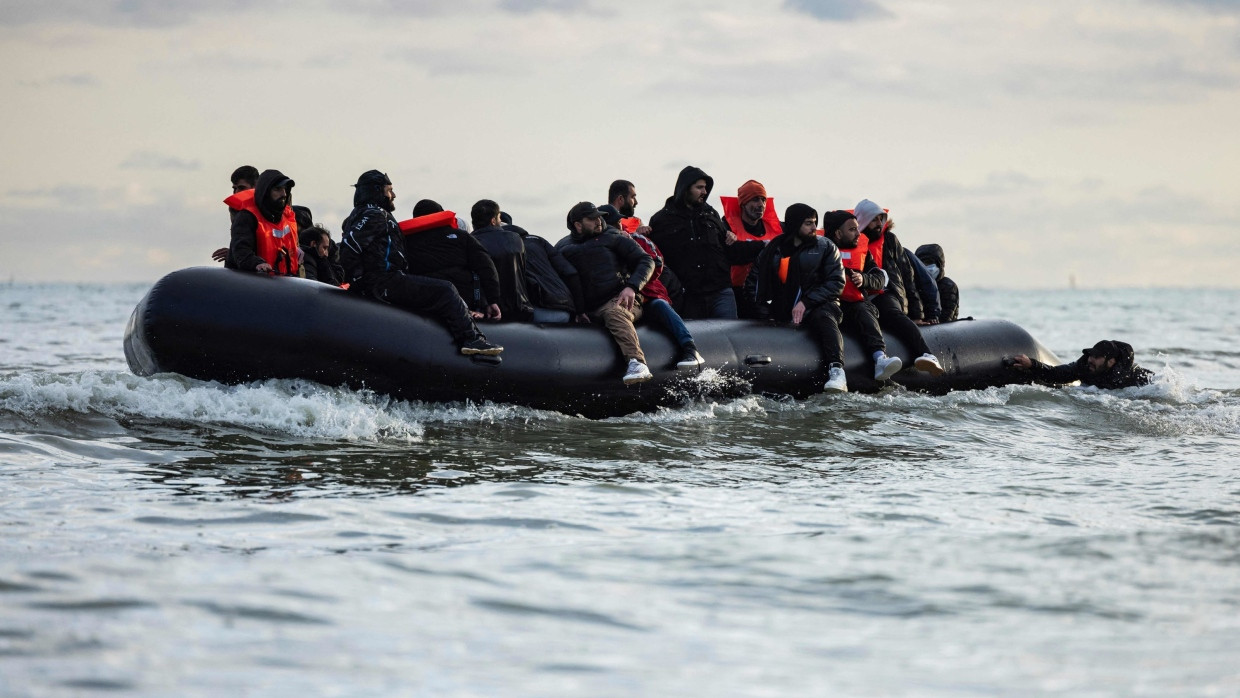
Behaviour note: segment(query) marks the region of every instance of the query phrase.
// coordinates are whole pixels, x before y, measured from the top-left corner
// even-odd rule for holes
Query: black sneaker
[[[460,349],[460,353],[464,355],[473,355],[496,356],[503,352],[503,347],[501,346],[489,343],[484,336],[480,335],[475,338],[461,345]]]

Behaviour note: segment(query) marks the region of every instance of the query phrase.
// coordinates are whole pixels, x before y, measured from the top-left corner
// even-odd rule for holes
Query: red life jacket
[[[224,203],[233,209],[247,211],[253,215],[257,221],[256,240],[256,254],[274,269],[275,273],[288,276],[298,276],[299,244],[296,216],[291,207],[285,206],[279,223],[273,223],[262,214],[254,201],[255,190],[251,189],[236,193],[225,199]]]
[[[637,217],[620,218],[620,227],[624,232],[632,234],[643,224],[641,219]]]
[[[720,197],[724,217],[739,241],[759,240],[768,241],[782,234],[782,227],[775,209],[773,197],[767,199],[762,218],[765,233],[760,237],[754,236],[746,230],[741,217],[741,209],[738,197]],[[743,286],[752,264],[731,266],[731,281],[733,286]]]
[[[455,213],[451,211],[443,211],[408,219],[399,223],[400,230],[406,236],[427,230],[447,226],[455,229],[459,227]]]
[[[868,246],[868,240],[864,235],[860,235],[856,247],[849,249],[840,248],[841,261],[846,271],[864,272]],[[864,300],[865,296],[863,292],[854,285],[846,272],[846,285],[841,294],[841,301],[854,302]]]

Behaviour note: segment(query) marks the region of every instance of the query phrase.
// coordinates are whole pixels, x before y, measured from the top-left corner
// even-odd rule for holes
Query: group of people
[[[416,202],[409,220],[397,220],[393,183],[377,169],[363,173],[355,183],[354,208],[345,220],[339,245],[314,221],[308,208],[291,205],[294,181],[279,171],[245,166],[233,172],[233,194],[226,199],[232,221],[230,246],[212,254],[228,268],[261,273],[301,276],[337,286],[438,320],[450,331],[462,354],[495,356],[504,351],[479,331],[479,320],[547,323],[600,322],[608,329],[627,362],[622,380],[629,385],[652,379],[634,324],[646,317],[670,334],[680,347],[677,369],[695,369],[705,363],[683,318],[758,318],[807,327],[821,346],[829,367],[825,391],[847,391],[841,326],[855,333],[872,359],[875,380],[887,380],[904,367],[899,357],[887,355],[884,330],[913,352],[915,369],[940,375],[944,368],[922,339],[920,327],[957,319],[959,300],[958,288],[945,274],[945,255],[940,245],[925,245],[910,253],[895,236],[888,212],[867,198],[848,210],[826,210],[820,219],[814,207],[799,203],[787,207],[781,221],[763,184],[751,179],[739,187],[736,197],[721,197],[722,215],[706,201],[715,186],[712,177],[692,165],[680,171],[673,194],[646,225],[636,215],[636,187],[626,179],[612,182],[605,206],[582,201],[567,211],[567,235],[554,244],[517,226],[495,201],[483,199],[473,205],[468,221],[429,198]]]

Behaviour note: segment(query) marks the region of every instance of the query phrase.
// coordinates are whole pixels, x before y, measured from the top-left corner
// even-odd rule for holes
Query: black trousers
[[[383,278],[368,288],[367,292],[374,297],[403,309],[430,316],[446,326],[458,345],[481,336],[466,306],[454,285],[449,281],[409,274],[392,274]]]
[[[878,311],[880,328],[898,339],[912,352],[914,358],[930,352],[917,325],[906,315],[897,299],[891,293],[884,293],[869,300]]]
[[[878,310],[869,302],[864,300],[853,302],[841,301],[841,305],[845,324],[851,331],[856,333],[861,343],[870,355],[876,352],[886,352],[885,341],[880,328]]]
[[[818,342],[820,347],[824,354],[828,364],[838,364],[843,365],[843,339],[840,328],[841,312],[840,308],[833,303],[825,303],[815,308],[807,310],[803,322],[809,331],[813,333]]]

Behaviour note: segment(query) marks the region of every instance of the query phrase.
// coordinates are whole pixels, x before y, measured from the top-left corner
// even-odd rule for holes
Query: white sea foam
[[[121,372],[89,371],[68,375],[34,372],[0,377],[0,410],[33,417],[69,411],[118,419],[147,419],[176,420],[211,425],[226,425],[304,438],[350,440],[390,440],[421,441],[428,423],[472,423],[517,420],[565,419],[560,415],[513,406],[485,404],[432,405],[399,401],[373,393],[331,388],[304,381],[276,380],[233,386],[170,375],[144,378]]]

